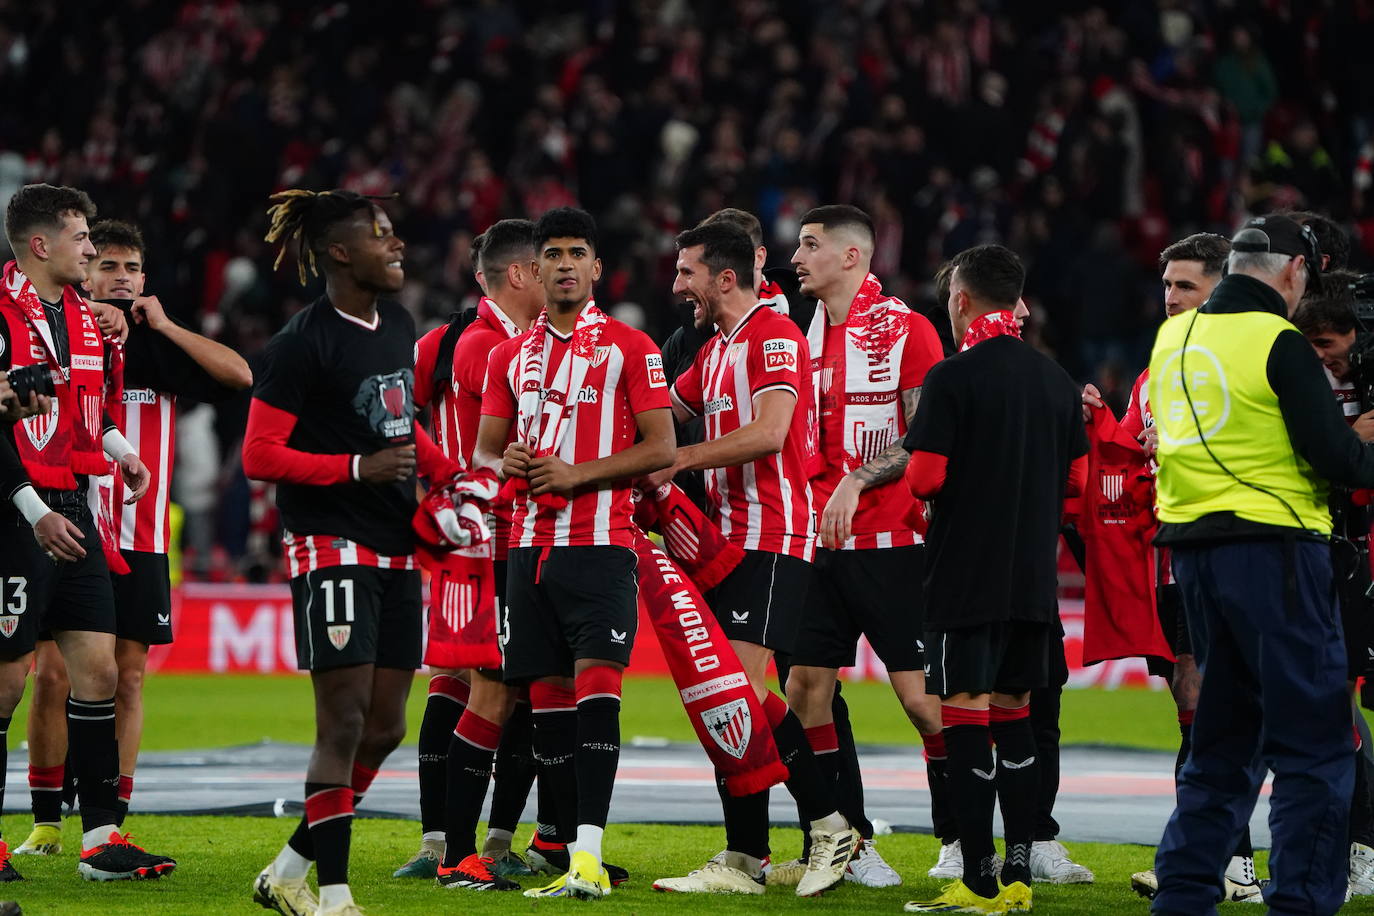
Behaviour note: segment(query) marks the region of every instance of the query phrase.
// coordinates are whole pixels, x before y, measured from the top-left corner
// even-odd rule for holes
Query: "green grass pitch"
[[[934,838],[908,834],[881,837],[878,848],[906,880],[904,887],[878,890],[846,885],[818,899],[798,900],[786,888],[771,888],[764,897],[684,897],[657,894],[650,889],[654,878],[685,873],[722,847],[723,837],[719,826],[610,825],[606,839],[607,857],[631,869],[632,881],[604,901],[530,900],[515,893],[489,894],[442,890],[425,881],[391,879],[390,872],[413,853],[420,833],[416,822],[365,819],[355,823],[351,878],[357,900],[372,914],[495,913],[548,913],[589,906],[610,914],[900,911],[904,901],[936,895],[941,883],[924,876],[937,854]],[[157,882],[91,885],[76,877],[74,849],[80,844],[77,821],[69,818],[63,832],[69,852],[52,859],[18,858],[25,882],[0,886],[0,899],[18,899],[33,916],[127,913],[148,916],[262,912],[250,901],[252,880],[286,840],[292,824],[284,819],[154,816],[133,814],[126,825],[139,843],[179,858],[177,873]],[[309,744],[313,736],[309,682],[303,677],[192,676],[154,675],[148,680],[146,748],[165,750],[237,745],[262,739]],[[1082,691],[1064,694],[1064,742],[1111,744],[1173,750],[1178,734],[1168,693],[1142,690]],[[1097,873],[1096,886],[1036,887],[1035,910],[1053,914],[1147,913],[1148,905],[1129,890],[1129,874],[1150,866],[1153,852],[1146,846],[1068,843],[1073,855]],[[695,741],[669,680],[629,679],[622,722],[624,735]],[[853,725],[861,743],[910,743],[914,737],[887,685],[845,684]],[[801,840],[795,829],[779,828],[771,836],[780,858],[796,854]],[[420,677],[411,698],[409,740],[413,742],[424,701],[424,679]],[[5,816],[3,833],[14,843],[27,834],[28,817]],[[1350,903],[1343,912],[1374,914],[1374,897]],[[10,730],[15,747],[23,739],[25,703]],[[1241,905],[1226,905],[1222,911],[1244,912]],[[22,785],[10,793],[22,797]]]

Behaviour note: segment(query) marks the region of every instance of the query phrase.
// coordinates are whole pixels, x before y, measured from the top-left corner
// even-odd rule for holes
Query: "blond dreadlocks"
[[[279,267],[292,240],[297,244],[297,264],[300,283],[306,286],[309,276],[319,276],[318,249],[331,227],[338,223],[352,219],[357,210],[374,207],[373,201],[394,198],[392,194],[385,198],[363,195],[351,190],[334,190],[319,192],[301,189],[290,189],[273,194],[269,199],[272,203],[267,212],[271,223],[264,241],[281,244],[273,268]]]

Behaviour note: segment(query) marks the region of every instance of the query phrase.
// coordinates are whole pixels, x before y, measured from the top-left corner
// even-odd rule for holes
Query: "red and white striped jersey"
[[[726,538],[745,549],[785,554],[810,561],[814,555],[815,532],[808,466],[813,459],[812,403],[809,345],[794,323],[761,303],[744,316],[728,337],[718,332],[699,352],[692,366],[675,381],[672,391],[679,404],[695,415],[705,415],[705,439],[716,440],[754,421],[754,399],[767,391],[786,390],[798,396],[782,451],[739,466],[707,470],[705,479],[712,512]]]
[[[283,543],[290,579],[316,570],[341,566],[362,566],[383,569],[410,570],[417,569],[415,555],[395,556],[382,555],[369,548],[344,538],[325,535],[296,535],[289,531],[283,531]]]
[[[1140,375],[1134,384],[1128,404],[1119,425],[1132,436],[1138,438],[1143,430],[1155,426],[1148,399],[1148,383],[1149,371],[1147,367]]]
[[[169,513],[171,480],[176,436],[176,396],[148,388],[126,388],[122,394],[123,418],[122,431],[150,472],[149,489],[142,499],[131,505],[125,505],[128,493],[122,478],[118,473],[111,478],[112,486],[111,501],[113,522],[120,549],[165,554],[169,551],[170,532]]]
[[[635,416],[647,410],[670,408],[661,353],[647,335],[615,319],[607,318],[580,390],[562,393],[574,403],[568,427],[555,454],[570,464],[597,460],[633,446],[638,432]],[[513,511],[510,547],[609,545],[631,547],[632,508],[628,481],[607,486],[576,493],[561,510],[538,504],[532,499],[517,498]],[[518,428],[517,392],[521,345],[528,333],[499,345],[491,354],[481,414],[512,419]],[[572,341],[549,328],[544,360],[549,378],[568,352]]]

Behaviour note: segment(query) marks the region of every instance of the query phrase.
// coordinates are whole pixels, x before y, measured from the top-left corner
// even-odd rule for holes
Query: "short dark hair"
[[[698,229],[710,223],[723,222],[736,226],[747,234],[754,248],[762,247],[764,243],[762,225],[757,216],[744,210],[732,207],[726,207],[715,212],[697,224]]]
[[[705,223],[677,235],[676,243],[679,250],[703,245],[702,262],[706,264],[713,278],[728,269],[734,271],[738,286],[748,289],[753,289],[753,276],[755,247],[749,237],[738,225],[724,219]]]
[[[1350,287],[1357,278],[1355,273],[1345,270],[1321,273],[1315,290],[1309,292],[1303,299],[1293,317],[1293,323],[1301,333],[1307,336],[1328,332],[1346,334],[1357,329],[1357,322],[1353,307],[1354,294]]]
[[[140,230],[133,223],[112,219],[98,221],[90,227],[90,241],[99,253],[109,247],[121,248],[138,252],[140,258],[146,258],[146,246]]]
[[[801,219],[801,225],[818,223],[827,231],[838,228],[858,229],[865,234],[870,244],[876,243],[876,234],[872,220],[866,212],[854,206],[846,204],[818,206],[806,212]]]
[[[953,265],[951,261],[945,261],[940,264],[935,273],[933,279],[935,286],[937,302],[942,306],[946,304],[949,297],[950,283],[953,271]]]
[[[506,219],[493,224],[473,242],[474,258],[477,268],[485,274],[488,285],[505,283],[505,270],[512,262],[531,260],[534,250],[534,222],[522,219]]]
[[[979,299],[998,305],[1013,307],[1021,297],[1024,283],[1025,271],[1021,261],[1015,253],[1002,245],[988,244],[973,247],[960,252],[950,262],[952,270],[958,271],[960,281]]]
[[[97,210],[89,195],[80,189],[43,183],[27,185],[19,189],[10,199],[6,210],[5,229],[11,248],[18,254],[27,248],[26,237],[35,230],[60,230],[63,225],[63,217],[69,213],[79,214],[89,220],[95,217]]]
[[[1269,214],[1287,217],[1300,224],[1309,226],[1316,237],[1320,252],[1329,258],[1325,270],[1344,270],[1348,265],[1350,249],[1349,237],[1345,231],[1331,219],[1311,211],[1295,210],[1282,210]]]
[[[1230,240],[1220,235],[1212,233],[1196,233],[1174,243],[1165,248],[1159,256],[1159,267],[1162,271],[1170,261],[1197,261],[1202,263],[1203,274],[1210,276],[1221,275],[1231,248]]]
[[[594,218],[586,211],[572,207],[558,207],[545,212],[534,225],[533,234],[533,242],[536,254],[550,238],[582,238],[595,251],[597,244],[597,228]]]

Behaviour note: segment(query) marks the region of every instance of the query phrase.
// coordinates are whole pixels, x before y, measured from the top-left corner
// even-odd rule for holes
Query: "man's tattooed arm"
[[[897,441],[864,465],[852,472],[852,475],[865,489],[891,481],[901,477],[910,458],[910,454],[903,446],[902,441]],[[921,387],[901,390],[901,395],[906,422],[908,429],[914,420],[921,393]]]

